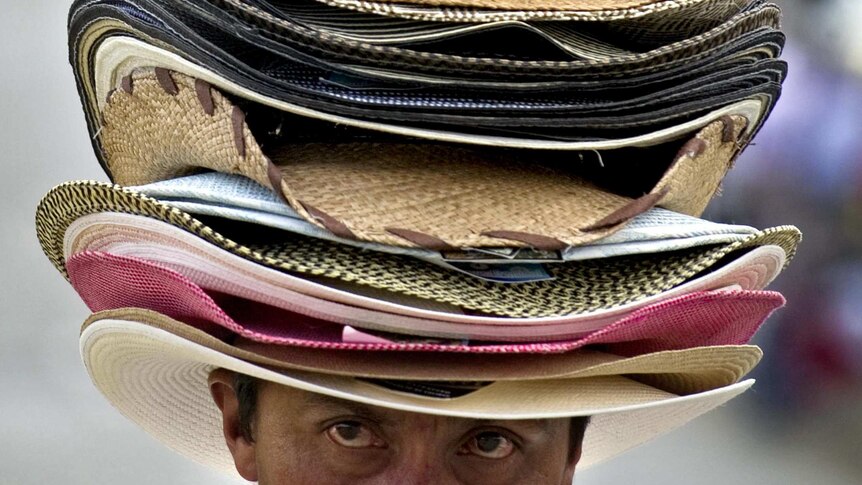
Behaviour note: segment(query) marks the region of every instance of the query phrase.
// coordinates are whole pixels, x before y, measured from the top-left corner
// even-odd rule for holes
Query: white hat
[[[222,368],[302,390],[396,410],[456,417],[487,419],[534,419],[593,416],[586,434],[580,468],[589,467],[678,427],[698,416],[725,403],[750,388],[754,381],[749,380],[692,395],[678,395],[617,375],[571,379],[494,382],[463,396],[447,399],[430,398],[392,390],[370,382],[353,378],[295,371],[275,371],[226,354],[208,345],[205,338],[192,340],[139,322],[105,319],[88,322],[81,333],[80,347],[83,360],[94,384],[118,410],[167,446],[200,463],[230,474],[235,474],[234,463],[223,438],[220,412],[209,394],[208,377],[212,370]]]

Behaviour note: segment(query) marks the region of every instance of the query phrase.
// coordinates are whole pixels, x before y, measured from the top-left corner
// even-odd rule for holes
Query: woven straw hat
[[[295,312],[362,328],[369,328],[393,321],[417,335],[434,332],[440,335],[463,335],[466,327],[503,334],[511,341],[535,341],[539,330],[547,337],[564,338],[568,335],[583,335],[606,327],[652,304],[690,293],[720,289],[762,290],[775,278],[786,262],[785,250],[778,246],[768,245],[753,248],[720,266],[673,288],[626,304],[573,315],[530,318],[512,318],[466,314],[454,306],[408,297],[402,293],[382,291],[367,294],[368,287],[340,282],[337,289],[331,280],[322,284],[313,280],[278,271],[239,256],[179,228],[147,217],[116,213],[99,213],[81,217],[71,224],[65,232],[63,253],[65,258],[86,251],[99,251],[136,258],[170,268],[204,289]]]
[[[299,217],[295,212],[272,192],[246,177],[215,172],[207,172],[129,188],[198,217],[214,217],[260,225],[355,246],[374,251],[411,256],[451,268],[451,263],[484,263],[496,265],[518,263],[551,263],[671,251],[700,246],[732,242],[757,231],[752,226],[716,223],[659,208],[652,209],[634,218],[616,233],[584,246],[573,246],[561,252],[540,252],[511,248],[507,250],[444,252],[364,242],[339,238]]]
[[[415,246],[433,249],[491,246],[533,247],[546,250],[558,250],[596,240],[620,228],[625,222],[658,204],[675,211],[696,215],[702,212],[728,170],[748,120],[739,116],[726,116],[710,124],[684,144],[663,177],[642,197],[633,199],[608,192],[570,173],[571,160],[544,164],[535,160],[552,154],[473,149],[458,146],[399,143],[287,144],[263,153],[245,119],[244,112],[208,84],[177,73],[158,69],[138,72],[126,77],[103,110],[104,125],[100,137],[108,169],[114,180],[121,185],[140,185],[184,175],[201,168],[243,175],[276,192],[305,219],[344,238],[401,246]]]
[[[240,359],[275,369],[308,371],[343,376],[403,380],[468,381],[506,381],[564,379],[618,375],[637,375],[642,381],[666,391],[685,394],[707,390],[735,383],[759,362],[762,353],[758,347],[747,345],[721,345],[659,351],[628,357],[618,356],[607,352],[587,349],[543,355],[523,353],[510,354],[496,353],[477,354],[453,353],[441,359],[439,354],[427,352],[341,352],[332,349],[291,347],[230,336],[220,339],[203,330],[152,311],[134,308],[121,308],[97,313],[88,319],[85,326],[104,320],[122,320],[161,329]]]
[[[545,342],[548,338],[542,325],[520,325],[515,329],[531,339],[519,344],[489,344],[481,340],[509,340],[513,325],[462,325],[458,334],[437,333],[435,322],[417,324],[412,318],[354,308],[319,299],[297,311],[275,307],[217,291],[206,291],[181,274],[166,267],[137,258],[98,252],[84,252],[73,255],[66,263],[71,283],[92,312],[127,307],[146,308],[206,330],[215,335],[235,334],[259,343],[337,350],[450,352],[467,353],[538,353],[563,352],[593,344],[605,344],[606,351],[620,355],[633,355],[655,351],[710,345],[742,344],[747,342],[766,318],[783,303],[782,295],[772,292],[703,292],[672,299],[642,309],[575,340],[559,341],[559,334],[550,335],[557,341]],[[399,335],[379,335],[369,343],[349,341],[345,325],[395,332]],[[461,340],[439,342],[416,336],[426,335],[456,338]],[[468,343],[464,339],[480,341]]]
[[[367,287],[453,305],[499,316],[532,317],[571,315],[619,306],[655,295],[686,282],[736,251],[764,245],[780,245],[790,260],[801,236],[796,228],[786,226],[769,229],[734,243],[661,254],[615,258],[549,266],[548,271],[555,280],[514,285],[495,284],[439,268],[431,264],[411,258],[369,252],[313,238],[291,237],[290,233],[279,232],[274,243],[273,235],[256,237],[252,227],[243,226],[229,239],[190,215],[133,191],[114,185],[97,182],[68,182],[57,187],[44,197],[37,210],[37,233],[44,252],[58,269],[65,274],[63,243],[66,230],[75,220],[86,215],[107,212],[116,212],[148,216],[186,230],[232,253],[275,269],[324,278],[331,285],[344,281]],[[235,238],[245,239],[244,243],[234,242]]]
[[[620,376],[606,376],[553,380],[496,382],[464,396],[450,399],[437,399],[393,391],[374,383],[356,379],[295,371],[274,371],[225,353],[222,343],[203,334],[191,339],[143,323],[106,317],[87,324],[81,333],[81,351],[84,362],[94,384],[118,410],[160,441],[197,462],[234,475],[233,461],[224,443],[220,415],[209,394],[207,379],[212,369],[223,368],[303,390],[397,410],[449,416],[488,419],[535,419],[574,416],[593,416],[585,440],[581,468],[588,467],[671,430],[741,394],[753,384],[751,380],[695,394],[681,396]]]

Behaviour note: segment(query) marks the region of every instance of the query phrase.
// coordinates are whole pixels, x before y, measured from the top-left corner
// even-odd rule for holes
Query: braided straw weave
[[[652,296],[674,287],[709,269],[723,258],[739,250],[760,245],[778,245],[786,251],[789,260],[793,257],[801,235],[795,227],[785,226],[768,229],[735,243],[673,252],[552,265],[547,268],[554,280],[513,285],[492,283],[440,268],[416,259],[366,251],[349,246],[286,233],[279,243],[245,245],[223,236],[189,214],[129,189],[105,183],[85,181],[65,183],[53,189],[41,201],[37,210],[37,233],[43,250],[58,270],[66,275],[63,251],[63,239],[67,227],[78,218],[99,212],[115,212],[147,216],[186,230],[223,249],[244,258],[272,268],[297,274],[324,277],[433,301],[447,303],[466,309],[499,316],[520,318],[571,315],[611,308]]]
[[[261,150],[245,122],[243,113],[214,88],[179,73],[139,71],[124,80],[121,88],[112,93],[103,113],[105,124],[100,137],[113,180],[124,185],[140,185],[184,175],[201,168],[243,175],[278,193],[304,218],[343,237],[399,246],[420,246],[429,248],[527,246],[553,250],[588,243],[618,230],[624,223],[666,197],[670,209],[698,215],[716,191],[728,168],[747,120],[741,117],[727,117],[703,128],[680,153],[663,180],[649,196],[634,200],[599,189],[561,167],[544,166],[523,155],[505,151],[485,151],[445,145],[355,143],[343,144],[289,144],[273,151],[271,161]]]
[[[620,76],[659,71],[676,61],[697,58],[746,34],[762,28],[778,29],[780,22],[780,9],[774,4],[763,2],[733,16],[706,31],[647,51],[602,59],[562,61],[463,56],[422,51],[370,44],[311,28],[295,22],[289,22],[242,0],[211,0],[223,9],[235,11],[237,15],[265,31],[274,31],[308,46],[326,46],[325,51],[339,54],[340,59],[364,65],[370,61],[392,69],[425,70],[432,68],[489,72],[505,72],[513,76],[523,69],[569,77],[575,73],[588,77],[600,71],[607,75],[609,70]],[[428,21],[437,20],[471,22],[546,20],[618,20],[630,18],[612,12],[603,18],[596,17],[596,12],[585,15],[570,15],[566,13],[518,12],[499,11],[477,14],[461,9],[432,9],[428,11],[416,6],[400,9],[393,5],[355,0],[325,0],[336,6],[379,14]],[[647,28],[643,19],[637,18],[608,24],[608,28],[620,34],[657,36],[657,32],[667,28],[700,30],[703,26],[695,28],[690,24],[698,17],[708,24],[714,23],[716,18],[725,18],[723,13],[712,12],[693,17],[684,10],[673,16],[653,16],[655,22]],[[662,3],[667,7],[672,3]]]
[[[700,19],[714,17],[719,14],[727,16],[737,12],[753,0],[318,0],[328,5],[365,12],[428,21],[466,22],[519,20],[586,21],[610,21],[648,17],[688,16],[690,24],[696,24]]]

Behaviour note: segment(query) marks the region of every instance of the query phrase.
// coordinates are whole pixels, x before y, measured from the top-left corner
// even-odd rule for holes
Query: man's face
[[[259,383],[252,441],[243,437],[236,424],[236,398],[230,385],[230,376],[223,380],[211,379],[213,394],[225,418],[225,435],[239,472],[246,479],[265,485],[338,484],[461,484],[465,485],[518,484],[571,484],[579,453],[573,453],[569,444],[570,420],[489,421],[433,416],[391,410],[328,397],[266,382]]]

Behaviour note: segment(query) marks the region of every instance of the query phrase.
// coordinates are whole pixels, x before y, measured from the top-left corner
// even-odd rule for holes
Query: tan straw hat
[[[447,354],[444,360],[434,352],[387,352],[347,351],[306,347],[302,348],[256,342],[242,338],[235,338],[229,344],[197,328],[153,311],[133,308],[97,312],[85,322],[84,327],[103,320],[119,320],[133,322],[163,330],[231,356],[272,369],[297,370],[337,375],[381,379],[455,381],[513,381],[581,378],[614,375],[630,375],[659,389],[680,394],[699,392],[735,383],[755,367],[763,354],[758,347],[750,345],[725,345],[661,351],[628,357],[587,349],[551,354],[475,354],[461,353]]]
[[[116,212],[146,216],[183,229],[224,250],[268,267],[297,274],[337,287],[340,281],[355,284],[357,289],[366,288],[382,290],[375,298],[385,298],[385,293],[394,293],[500,316],[519,317],[535,317],[569,315],[612,308],[656,295],[686,282],[722,261],[728,262],[745,250],[762,245],[775,245],[783,248],[789,261],[793,256],[801,235],[795,227],[786,226],[769,229],[732,243],[659,254],[650,254],[552,265],[547,268],[554,280],[513,285],[497,284],[440,268],[432,264],[412,258],[360,250],[349,246],[283,232],[259,234],[260,228],[246,226],[222,228],[226,236],[188,214],[128,189],[99,182],[70,182],[57,187],[44,197],[37,210],[37,232],[44,252],[58,269],[65,274],[64,237],[69,224],[86,215],[107,212]]]
[[[266,154],[258,144],[243,111],[207,83],[159,68],[139,71],[125,77],[102,111],[104,125],[99,136],[110,175],[120,185],[140,185],[185,175],[201,169],[244,175],[282,196],[300,216],[340,237],[399,246],[415,246],[436,250],[467,247],[533,247],[545,250],[559,250],[599,239],[621,228],[628,221],[657,204],[680,213],[699,215],[717,189],[739,148],[737,144],[749,121],[741,116],[724,116],[706,126],[688,141],[671,142],[679,153],[655,184],[643,188],[644,196],[633,199],[603,189],[571,173],[578,160],[574,152],[529,152],[402,141],[377,143],[308,143],[290,141],[290,125],[283,128],[289,141],[269,144]],[[649,155],[639,152],[618,156],[641,157]]]
[[[753,384],[751,380],[699,393],[679,396],[616,374],[569,379],[494,382],[460,397],[440,399],[391,390],[377,383],[354,378],[296,371],[272,370],[222,352],[218,341],[196,341],[143,323],[119,319],[106,318],[89,322],[82,331],[80,345],[83,360],[94,384],[118,410],[163,443],[194,460],[229,474],[236,474],[222,434],[220,414],[209,394],[207,379],[212,370],[222,368],[303,390],[377,406],[412,412],[479,419],[535,419],[577,416],[593,416],[585,440],[581,467],[589,467],[675,428],[739,395]]]

